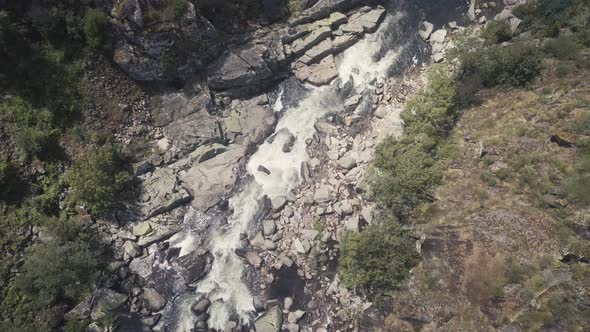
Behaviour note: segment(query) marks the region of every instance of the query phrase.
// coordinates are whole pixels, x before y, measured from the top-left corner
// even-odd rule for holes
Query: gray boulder
[[[152,288],[145,288],[142,295],[144,307],[151,311],[158,311],[162,309],[166,305],[167,301],[162,295]]]
[[[160,214],[169,211],[187,201],[190,200],[190,195],[184,188],[179,185],[174,171],[169,168],[159,168],[152,175],[141,184],[143,190],[140,198],[141,206],[141,214],[144,220]]]
[[[246,148],[242,146],[230,146],[228,151],[204,162],[193,165],[192,167],[185,171],[181,171],[178,175],[182,183],[192,194],[193,199],[192,203],[193,207],[201,210],[205,210],[217,204],[233,189],[238,177],[238,170],[242,162],[246,152]]]
[[[94,320],[98,320],[104,317],[113,312],[123,305],[127,301],[128,297],[127,295],[119,293],[107,288],[100,288],[95,295],[94,305],[92,308],[90,316]]]
[[[204,108],[183,118],[181,118],[169,124],[163,128],[163,133],[173,144],[176,148],[180,150],[181,155],[186,155],[193,151],[198,147],[205,144],[214,143],[222,143],[223,141],[221,132],[219,130],[220,125],[216,118],[209,114]]]
[[[283,321],[282,316],[282,311],[278,306],[274,306],[265,313],[259,318],[255,322],[254,324],[257,332],[277,332],[281,331]]]
[[[326,185],[321,186],[315,190],[313,197],[315,203],[324,203],[329,202],[332,198],[330,187]]]

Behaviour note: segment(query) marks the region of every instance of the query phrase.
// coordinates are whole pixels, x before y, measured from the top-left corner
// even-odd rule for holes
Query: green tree
[[[369,226],[363,231],[359,233],[353,232],[346,233],[340,243],[341,247],[339,260],[338,272],[342,282],[346,287],[357,288],[363,288],[373,291],[383,291],[399,287],[417,261],[417,254],[412,240],[392,215]]]
[[[71,204],[83,204],[88,206],[94,213],[98,214],[108,212],[117,205],[116,197],[129,181],[130,176],[127,171],[122,170],[123,161],[113,146],[103,146],[97,150],[95,154],[88,158],[78,160],[73,167],[64,177],[65,183],[69,186],[70,190],[68,199]]]
[[[102,46],[106,39],[106,32],[108,28],[108,23],[109,23],[107,15],[101,10],[96,8],[91,8],[87,10],[83,20],[83,29],[87,46],[92,51],[97,51]]]
[[[488,23],[480,35],[485,41],[488,45],[492,45],[501,43],[509,41],[512,39],[512,32],[510,26],[506,21],[500,20],[495,20]]]

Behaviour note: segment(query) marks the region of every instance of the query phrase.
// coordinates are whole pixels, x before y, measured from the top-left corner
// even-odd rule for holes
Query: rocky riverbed
[[[367,191],[367,170],[377,144],[388,135],[400,135],[404,129],[399,115],[406,99],[424,84],[424,72],[429,62],[444,62],[451,35],[466,31],[454,20],[440,27],[427,22],[408,21],[404,4],[362,6],[359,0],[323,0],[284,23],[263,27],[239,44],[230,47],[207,68],[208,81],[188,80],[184,90],[159,94],[152,98],[153,118],[156,127],[151,136],[152,153],[134,166],[134,175],[140,180],[142,191],[136,202],[117,215],[118,224],[106,223],[100,227],[120,260],[110,266],[114,276],[88,300],[67,314],[70,319],[89,316],[95,321],[118,309],[126,312],[118,327],[126,331],[138,326],[155,331],[206,331],[210,328],[235,332],[253,327],[258,331],[358,331],[360,319],[372,305],[365,297],[340,286],[335,268],[342,231],[359,231],[379,213],[363,194]],[[141,78],[140,67],[124,47],[115,55],[122,67]],[[467,17],[477,24],[486,24],[485,13],[469,11]],[[516,31],[519,23],[505,10],[496,18],[508,20]]]

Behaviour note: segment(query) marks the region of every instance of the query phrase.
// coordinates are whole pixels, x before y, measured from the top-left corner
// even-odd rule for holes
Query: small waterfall
[[[330,114],[341,112],[344,108],[344,100],[345,96],[341,95],[338,81],[330,85],[314,88],[294,107],[287,109],[277,124],[273,141],[267,141],[251,156],[247,166],[247,170],[252,179],[230,202],[233,213],[225,227],[212,232],[209,244],[214,258],[212,269],[206,278],[197,284],[197,293],[203,294],[211,300],[209,328],[222,329],[232,314],[236,314],[244,321],[251,321],[253,310],[253,299],[247,284],[243,282],[244,266],[234,250],[240,248],[240,234],[246,232],[262,207],[264,197],[272,198],[285,195],[300,182],[300,164],[309,159],[306,150],[306,140],[312,137],[315,131],[314,124],[320,119]],[[404,15],[389,15],[376,33],[367,36],[361,41],[337,57],[341,87],[351,80],[357,88],[363,89],[377,78],[386,76],[388,71],[398,60],[404,45],[400,45],[383,53],[383,41],[390,30],[397,27]],[[283,152],[283,145],[294,137],[295,141],[290,152]],[[278,100],[275,105],[278,112],[284,106],[280,100],[283,91],[280,91]],[[270,174],[257,171],[260,164],[268,169]],[[181,328],[188,332],[191,324],[184,324]]]

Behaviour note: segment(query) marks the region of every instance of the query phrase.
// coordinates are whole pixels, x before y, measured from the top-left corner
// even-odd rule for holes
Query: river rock
[[[177,233],[181,230],[180,226],[176,225],[171,225],[167,226],[161,226],[154,232],[149,235],[150,236],[143,237],[138,240],[137,245],[143,248],[155,243],[162,241],[172,236]]]
[[[263,248],[265,243],[265,239],[262,233],[260,232],[258,232],[250,242],[251,245],[256,247]]]
[[[287,200],[286,196],[277,196],[279,197],[275,197],[271,198],[271,205],[272,211],[276,213],[282,209],[283,209],[287,202]]]
[[[295,324],[298,323],[305,314],[305,311],[299,310],[292,312],[289,313],[288,318],[289,323]]]
[[[266,219],[262,221],[264,235],[269,236],[275,233],[276,231],[276,225],[274,220],[270,219]]]
[[[134,242],[130,241],[126,241],[123,247],[125,255],[129,257],[134,258],[140,255],[141,253],[141,248]]]
[[[262,263],[262,259],[256,252],[247,250],[236,249],[235,251],[237,255],[245,259],[247,263],[255,267],[259,267]]]
[[[294,303],[293,299],[290,297],[285,297],[284,302],[284,310],[289,311],[292,307]]]
[[[476,17],[476,13],[475,12],[476,8],[476,4],[477,0],[471,0],[470,5],[468,9],[467,15],[470,21],[475,21]]]
[[[435,26],[431,23],[427,21],[423,21],[422,24],[423,29],[419,30],[419,34],[421,38],[423,41],[427,41],[430,37],[433,31],[434,27]]]
[[[255,322],[254,324],[257,332],[280,332],[282,328],[283,319],[282,318],[282,312],[278,306],[274,306],[265,313],[259,318]]]
[[[163,128],[163,133],[181,153],[181,155],[187,155],[198,147],[204,144],[215,143],[222,143],[222,136],[219,130],[220,125],[216,118],[208,113],[205,109],[203,109],[179,119],[169,124]]]
[[[317,204],[329,202],[332,198],[331,191],[330,187],[326,185],[321,185],[320,187],[315,190],[313,198],[315,203]]]
[[[98,320],[106,316],[114,311],[124,304],[127,300],[128,296],[124,294],[118,293],[110,289],[106,288],[100,288],[96,293],[93,307],[90,315],[93,320]]]
[[[293,241],[292,248],[292,249],[301,254],[305,254],[307,252],[302,242],[297,238]]]
[[[183,93],[174,93],[166,94],[158,98],[154,98],[153,103],[153,113],[154,123],[156,126],[163,127],[168,125],[174,121],[180,120],[187,116],[203,109],[211,102],[208,92],[204,87],[194,96],[190,97]]]
[[[333,53],[334,52],[332,42],[330,39],[326,39],[317,45],[306,51],[304,55],[300,59],[300,61],[307,65],[318,62],[325,57]]]
[[[194,198],[192,202],[193,207],[201,210],[205,210],[219,203],[225,195],[231,191],[237,180],[239,164],[243,161],[245,153],[245,147],[239,146],[230,146],[230,149],[226,152],[204,162],[195,165],[186,171],[182,171],[178,175],[183,184],[192,194]]]
[[[443,29],[440,29],[436,31],[430,36],[430,42],[431,44],[438,43],[443,44],[446,38],[447,34],[447,30]]]
[[[257,169],[260,172],[264,173],[268,175],[270,175],[270,173],[271,173],[269,169],[264,166],[260,165],[259,165]]]
[[[207,310],[210,305],[210,301],[206,298],[202,298],[202,299],[194,303],[191,309],[194,313],[198,315],[203,313],[207,311]]]
[[[322,59],[319,63],[310,65],[306,65],[302,62],[297,62],[294,69],[296,78],[302,81],[308,82],[314,85],[319,86],[324,85],[329,83],[337,77],[338,77],[338,73],[333,56],[329,55]]]
[[[167,301],[162,295],[152,288],[145,288],[142,295],[144,307],[151,311],[158,311],[162,309],[166,305]]]
[[[332,49],[334,54],[340,53],[341,52],[347,49],[352,46],[357,42],[360,40],[360,36],[355,34],[345,34],[341,36],[336,36],[332,42]]]
[[[136,225],[133,226],[132,230],[132,234],[136,237],[144,236],[151,232],[152,230],[151,223],[147,221],[136,224]]]
[[[327,39],[332,36],[332,31],[330,27],[324,26],[314,30],[308,35],[300,39],[294,41],[290,47],[292,53],[297,57],[302,55],[308,50],[314,46]]]
[[[357,166],[357,162],[356,161],[353,157],[348,154],[339,159],[338,162],[339,167],[343,169],[349,170]]]
[[[191,197],[189,193],[178,183],[176,175],[172,169],[168,168],[160,168],[153,172],[151,176],[144,181],[141,185],[143,190],[139,201],[141,202],[141,214],[144,220],[169,211],[188,201]]]

